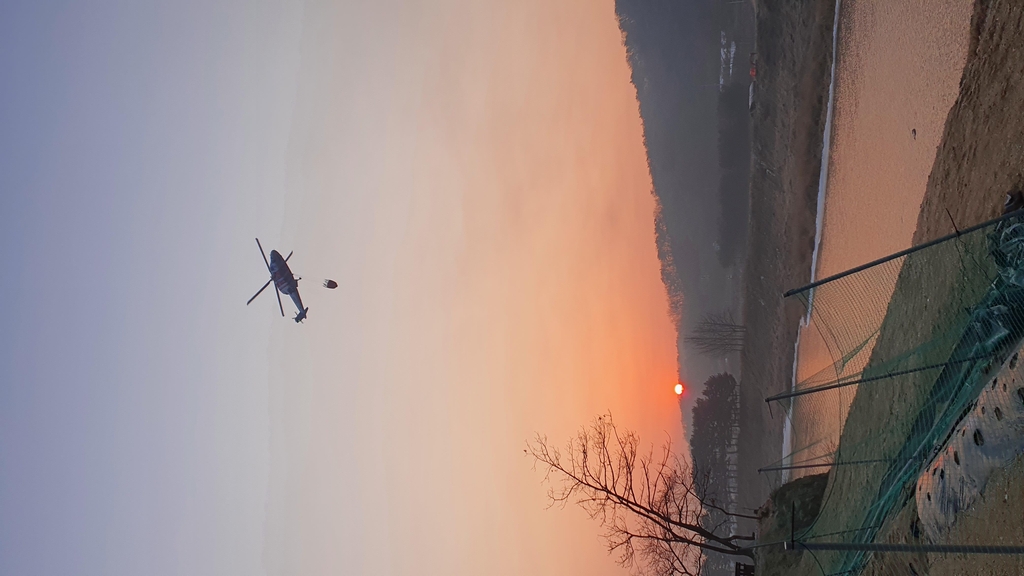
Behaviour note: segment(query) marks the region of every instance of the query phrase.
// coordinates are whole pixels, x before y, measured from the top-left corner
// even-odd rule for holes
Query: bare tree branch
[[[735,322],[730,313],[726,312],[718,314],[706,314],[696,325],[693,331],[684,340],[703,354],[714,357],[718,357],[742,350],[746,332],[744,326]]]
[[[705,522],[712,510],[718,518],[756,518],[748,515],[731,513],[715,503],[709,496],[707,476],[695,475],[690,467],[673,453],[669,442],[656,454],[653,448],[642,453],[639,438],[633,431],[618,430],[609,414],[597,418],[591,425],[580,429],[576,436],[567,442],[564,454],[539,435],[527,444],[527,452],[544,470],[550,504],[563,506],[570,502],[576,503],[602,526],[608,550],[625,567],[657,575],[680,574],[697,576],[704,561],[704,552],[714,552],[753,559],[753,552],[737,542],[753,540],[751,536],[721,533],[725,521],[711,527]]]

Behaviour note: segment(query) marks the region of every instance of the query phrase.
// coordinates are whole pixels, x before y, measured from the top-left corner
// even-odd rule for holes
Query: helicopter
[[[293,275],[287,263],[293,252],[284,257],[276,250],[271,250],[269,262],[257,237],[256,241],[267,268],[271,276],[270,280],[252,297],[248,300],[247,305],[262,293],[270,284],[274,283],[281,315],[285,316],[280,296],[281,293],[290,296],[298,311],[293,319],[297,323],[301,322],[307,317],[308,307],[303,306],[297,287],[298,281],[302,279]]]

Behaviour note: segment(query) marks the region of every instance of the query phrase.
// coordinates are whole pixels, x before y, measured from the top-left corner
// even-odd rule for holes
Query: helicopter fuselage
[[[297,309],[297,313],[293,320],[298,323],[305,319],[309,309],[303,306],[298,290],[298,282],[301,278],[295,277],[287,263],[292,253],[283,258],[277,250],[272,250],[268,259],[257,237],[256,242],[267,269],[272,277],[245,303],[248,307],[270,284],[274,284],[281,315],[285,315],[283,306],[281,302],[280,294],[283,293],[291,298]]]
[[[297,285],[298,281],[294,276],[284,258],[277,250],[272,250],[270,254],[270,264],[269,264],[271,275],[276,287],[281,293],[289,296],[295,305],[301,316],[305,316],[305,309],[303,305],[299,294]]]

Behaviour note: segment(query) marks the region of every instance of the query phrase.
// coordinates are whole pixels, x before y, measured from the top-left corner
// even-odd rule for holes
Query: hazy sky
[[[557,442],[606,409],[652,442],[682,441],[676,397],[676,348],[653,240],[653,204],[635,95],[611,1],[196,1],[5,2],[0,4],[0,233],[7,255],[0,365],[0,572],[22,574],[620,574],[591,521],[578,509],[546,510],[542,477],[523,456],[523,442],[539,430]],[[292,257],[310,318],[301,326],[279,317],[270,292],[247,307],[243,303],[267,278],[253,236]],[[318,286],[327,276],[340,282],[333,292]]]

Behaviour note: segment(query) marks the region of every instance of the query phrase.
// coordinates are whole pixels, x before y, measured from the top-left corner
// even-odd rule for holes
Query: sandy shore
[[[816,254],[816,278],[827,277],[911,246],[918,214],[949,111],[956,99],[970,41],[970,20],[974,0],[948,0],[925,11],[916,0],[843,0],[840,10],[832,135],[826,176],[827,188],[817,216],[822,223]],[[799,452],[802,459],[827,454],[837,442],[853,391],[796,403],[793,418],[792,442],[783,450]],[[841,314],[845,331],[865,336],[881,323],[895,284],[895,277],[876,275],[870,283],[858,286],[858,301],[841,296],[826,287],[819,294],[830,315]],[[819,317],[812,317],[810,324],[801,330],[795,380],[835,378],[833,352],[822,335],[831,333],[831,327],[815,325]],[[854,372],[871,354],[869,346],[846,369]]]

